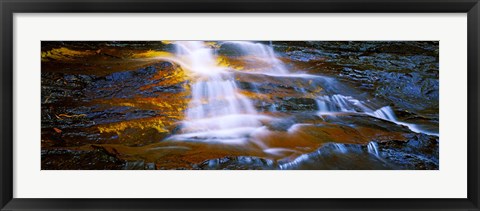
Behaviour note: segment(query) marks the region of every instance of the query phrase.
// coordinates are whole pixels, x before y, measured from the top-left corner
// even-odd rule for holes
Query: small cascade
[[[278,74],[288,74],[289,72],[282,61],[277,58],[273,50],[272,45],[265,45],[261,43],[256,43],[245,41],[228,41],[223,44],[229,44],[234,46],[240,50],[243,54],[251,56],[262,63],[264,63],[267,68],[266,70],[262,70],[262,72],[266,72]]]
[[[401,125],[408,127],[411,131],[418,133],[422,133],[435,136],[438,136],[438,133],[432,133],[428,131],[422,130],[418,125],[404,122],[398,121],[396,116],[393,110],[390,106],[386,106],[372,112],[367,112],[367,114],[375,117],[381,119],[395,123]]]
[[[350,144],[330,143],[323,146],[316,151],[306,154],[304,154],[292,160],[286,159],[278,161],[278,169],[300,169],[303,167],[308,166],[313,169],[326,169],[339,167],[335,164],[340,160],[351,165],[350,168],[356,168],[363,169],[360,167],[363,163],[357,161],[365,160],[369,160],[369,162],[373,162],[380,167],[388,168],[388,165],[386,165],[384,159],[382,159],[376,143],[371,141],[367,146],[368,155],[361,144]],[[370,155],[374,156],[378,159],[370,159]],[[329,163],[333,161],[333,165]]]
[[[318,97],[316,101],[318,108],[318,114],[321,115],[336,113],[341,112],[351,112],[355,113],[364,114],[395,123],[401,125],[408,127],[411,131],[419,133],[425,133],[425,134],[438,136],[438,134],[429,132],[424,130],[420,129],[418,125],[402,122],[398,120],[393,110],[390,106],[384,106],[379,109],[375,110],[370,109],[371,106],[367,106],[365,103],[350,96],[345,96],[338,94],[330,96],[322,96]]]
[[[346,144],[334,143],[333,144],[333,145],[336,151],[340,152],[341,153],[347,153],[348,151],[346,146],[344,145]]]
[[[218,66],[212,50],[202,42],[198,41],[190,41],[186,42],[177,42],[177,57],[191,68],[190,71],[199,76],[191,86],[192,96],[186,112],[186,118],[182,125],[182,134],[172,136],[171,139],[180,140],[211,141],[216,141],[226,143],[241,143],[246,141],[248,136],[257,129],[262,126],[260,120],[266,117],[258,115],[250,99],[239,93],[233,76],[223,68]]]
[[[345,96],[338,94],[334,94],[336,95],[328,96],[322,96],[318,98],[316,100],[318,107],[320,113],[344,112],[355,112],[359,111],[360,112],[368,111],[371,109],[369,109],[365,106],[358,100],[350,96]]]
[[[375,155],[376,157],[380,157],[379,151],[378,148],[378,144],[375,142],[369,142],[367,146],[367,149],[368,153]]]
[[[394,112],[390,106],[385,106],[373,112],[369,113],[372,116],[389,121],[393,122],[397,122],[397,120],[396,116]]]
[[[218,59],[211,47],[200,41],[175,42],[177,47],[175,60],[192,73],[191,98],[185,113],[185,117],[178,134],[171,136],[169,140],[186,141],[196,141],[229,144],[252,144],[261,149],[267,155],[279,157],[301,152],[287,148],[269,146],[269,142],[264,142],[260,137],[273,133],[267,125],[278,116],[284,115],[278,111],[275,103],[262,105],[262,110],[270,111],[261,115],[251,99],[241,93],[235,79],[235,72],[227,67],[223,67],[218,64]],[[376,109],[374,104],[348,96],[344,93],[355,93],[350,90],[344,89],[342,85],[327,77],[304,75],[289,73],[282,61],[275,56],[272,46],[257,43],[241,41],[226,42],[247,56],[241,59],[250,59],[254,62],[261,60],[260,68],[254,70],[265,73],[285,78],[291,76],[312,78],[326,87],[325,92],[332,94],[318,97],[316,101],[319,115],[334,115],[339,112],[363,114],[409,127],[413,132],[419,132],[413,124],[399,122],[393,110],[389,105]],[[319,158],[320,154],[331,155],[341,155],[342,159],[353,159],[349,156],[355,154],[366,156],[372,155],[382,160],[376,142],[369,142],[366,147],[369,154],[365,154],[365,146],[339,143],[330,143],[317,152],[301,155],[293,160],[287,160],[278,167],[281,169],[294,167],[309,160]],[[297,123],[287,128],[286,135],[295,136],[301,126],[312,126],[312,124]],[[296,93],[309,93],[306,89],[302,86],[291,89]],[[258,87],[252,85],[251,91],[260,92]],[[333,94],[339,90],[344,91],[343,94]]]
[[[279,164],[278,167],[278,168],[282,170],[295,168],[303,162],[305,162],[309,160],[313,157],[316,156],[320,156],[320,151],[317,151],[310,154],[304,154],[298,157],[292,161]]]

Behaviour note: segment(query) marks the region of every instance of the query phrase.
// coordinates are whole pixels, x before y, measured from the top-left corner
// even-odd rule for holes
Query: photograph
[[[41,146],[41,170],[439,170],[439,94],[439,40],[406,41],[402,40],[351,40],[333,41],[311,40],[165,40],[142,41],[124,40],[110,41],[70,40],[42,40],[41,45],[41,139]]]

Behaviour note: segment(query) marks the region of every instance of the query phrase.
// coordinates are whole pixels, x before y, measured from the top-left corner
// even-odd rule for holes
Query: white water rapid
[[[274,118],[259,113],[250,99],[242,94],[237,86],[232,69],[220,66],[213,48],[201,41],[181,41],[175,42],[176,48],[175,59],[193,74],[191,89],[191,99],[188,105],[185,119],[182,123],[181,132],[169,138],[174,140],[195,141],[242,144],[250,141],[264,149],[267,153],[273,150],[254,138],[257,133],[269,133],[263,123]],[[426,132],[420,130],[414,125],[398,121],[392,109],[388,106],[377,109],[366,103],[349,96],[336,94],[329,96],[325,95],[317,98],[319,115],[328,115],[338,112],[350,112],[361,113],[409,127],[413,132]],[[288,75],[298,78],[298,74],[290,73],[283,62],[276,57],[272,47],[265,44],[242,41],[229,41],[220,43],[228,46],[255,60],[254,62],[261,61],[262,66],[258,71],[262,73]],[[369,145],[369,149],[373,154],[377,154],[373,145]],[[314,78],[319,76],[304,74],[300,77],[309,77]],[[346,148],[338,147],[340,151],[344,152]]]
[[[177,57],[184,63],[188,65],[190,69],[197,77],[191,86],[192,96],[186,112],[186,118],[183,124],[182,130],[183,134],[174,136],[176,140],[216,141],[226,143],[240,143],[245,142],[250,134],[262,126],[260,120],[267,117],[258,115],[256,110],[249,99],[243,95],[239,93],[232,74],[225,69],[217,65],[215,56],[212,49],[200,41],[187,41],[183,42],[176,42],[177,50]]]
[[[411,131],[419,133],[425,133],[425,134],[438,136],[438,133],[434,133],[420,129],[418,125],[413,124],[399,121],[396,116],[393,110],[390,106],[385,106],[380,108],[376,110],[371,109],[371,106],[367,106],[365,103],[350,96],[345,96],[338,94],[330,96],[322,96],[317,98],[318,114],[321,115],[327,115],[336,113],[341,112],[349,112],[365,114],[371,116],[388,121],[401,125],[408,127]]]

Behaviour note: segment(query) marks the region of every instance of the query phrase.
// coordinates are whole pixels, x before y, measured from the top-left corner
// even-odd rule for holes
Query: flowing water
[[[376,157],[380,157],[379,151],[378,148],[378,144],[374,142],[369,142],[367,146],[367,148],[368,152],[376,156]]]
[[[244,41],[228,41],[223,43],[232,45],[232,47],[238,49],[243,55],[247,55],[254,59],[254,62],[261,63],[265,68],[259,70],[264,73],[284,74],[288,74],[289,72],[282,61],[277,58],[273,49],[271,45],[269,46],[260,43],[256,43]]]
[[[264,125],[270,122],[279,121],[282,117],[274,116],[261,112],[250,98],[242,94],[235,77],[235,71],[227,67],[219,66],[216,51],[202,41],[184,41],[176,43],[176,60],[188,69],[193,75],[191,83],[191,98],[186,111],[186,117],[182,123],[180,132],[170,137],[171,140],[244,145],[252,144],[261,149],[264,153],[281,157],[290,154],[302,154],[294,159],[283,158],[290,161],[280,165],[280,168],[290,168],[305,159],[309,159],[313,156],[319,156],[327,150],[339,154],[347,154],[353,151],[341,143],[333,143],[321,151],[311,154],[304,154],[302,150],[271,146],[261,139],[275,133]],[[248,59],[254,58],[256,62],[260,61],[263,65],[255,70],[254,74],[264,74],[276,76],[316,80],[326,91],[316,97],[316,103],[318,107],[317,115],[322,116],[334,116],[339,113],[354,113],[366,115],[409,127],[413,132],[426,132],[420,130],[414,125],[398,121],[392,108],[388,106],[378,107],[376,103],[371,102],[344,95],[340,92],[351,93],[348,88],[331,78],[315,75],[310,75],[288,70],[285,65],[276,55],[271,45],[242,41],[231,41],[222,43],[241,52],[244,57]],[[376,142],[370,142],[365,146],[365,151],[372,156],[381,160],[381,155]],[[287,130],[288,134],[302,134],[302,128],[313,125],[300,123],[291,125]],[[274,113],[278,112],[273,103],[269,110]],[[305,88],[295,89],[299,93],[306,93]],[[251,84],[253,91],[259,92],[258,88]],[[330,95],[325,93],[338,92]],[[363,149],[356,147],[356,151]]]
[[[41,133],[42,169],[350,169],[438,169],[439,140],[438,133],[438,43],[432,42],[367,42],[291,41],[201,41],[95,42],[81,41],[77,42],[42,42],[42,129]]]
[[[239,93],[232,75],[223,68],[218,66],[212,49],[211,49],[199,41],[192,41],[188,42],[177,42],[177,56],[192,69],[189,70],[198,75],[197,78],[191,86],[192,96],[186,115],[186,119],[183,123],[182,130],[185,134],[174,136],[175,139],[184,140],[213,141],[228,143],[241,143],[247,141],[248,134],[250,134],[261,126],[260,120],[265,117],[258,115],[251,101],[246,97]]]
[[[438,133],[423,130],[417,125],[409,123],[402,122],[398,120],[393,110],[390,106],[385,106],[380,108],[376,110],[372,110],[372,106],[365,103],[350,96],[345,96],[338,94],[331,96],[322,96],[318,97],[316,101],[318,106],[318,115],[324,115],[333,114],[341,112],[350,112],[364,114],[405,126],[411,130],[415,132],[438,136]]]

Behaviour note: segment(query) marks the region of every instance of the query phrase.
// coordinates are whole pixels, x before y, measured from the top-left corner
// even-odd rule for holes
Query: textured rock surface
[[[439,169],[439,137],[414,132],[406,126],[357,111],[346,112],[338,115],[318,115],[318,97],[340,93],[379,108],[385,106],[391,106],[399,120],[417,124],[438,131],[439,107],[438,42],[273,42],[272,45],[279,59],[298,76],[259,74],[251,67],[259,61],[228,44],[208,43],[219,55],[219,64],[231,68],[238,92],[251,100],[259,114],[270,117],[262,120],[262,131],[248,138],[261,141],[270,148],[266,151],[253,142],[242,145],[208,144],[202,142],[187,142],[171,139],[172,135],[180,133],[186,110],[191,98],[191,84],[198,76],[191,74],[185,67],[171,59],[175,46],[168,42],[42,42],[42,90],[41,117],[42,169],[293,169]],[[307,78],[301,74],[311,74]]]

